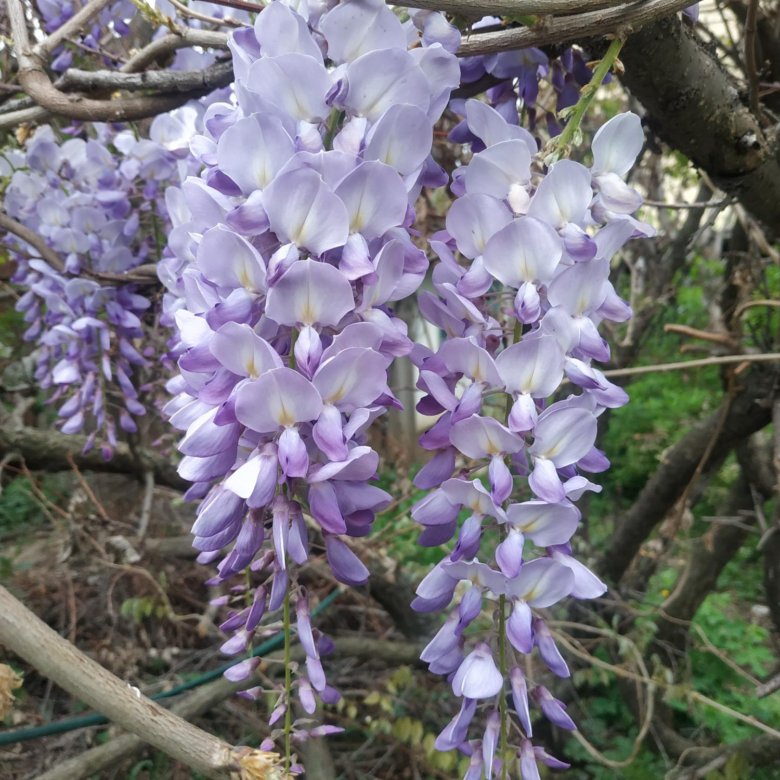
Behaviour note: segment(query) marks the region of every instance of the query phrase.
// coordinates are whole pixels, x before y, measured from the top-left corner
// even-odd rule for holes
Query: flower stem
[[[502,686],[499,702],[501,774],[501,780],[507,780],[508,763],[506,759],[508,751],[508,739],[509,721],[506,703],[506,697]],[[500,595],[498,608],[499,612],[498,646],[499,662],[499,669],[504,680],[507,675],[506,652],[506,633],[505,629],[506,621],[506,595]],[[516,319],[513,329],[513,344],[519,343],[522,337],[522,323]],[[508,418],[511,411],[513,399],[511,394],[507,395],[505,413]],[[499,533],[503,538],[505,527],[500,527]]]
[[[325,136],[323,141],[324,147],[327,150],[332,149],[332,144],[340,123],[343,119],[346,112],[334,109],[328,119]]]
[[[157,215],[152,211],[151,217],[157,261],[160,262],[162,258],[164,248],[166,244],[166,240],[163,236],[160,227],[159,221]]]
[[[291,630],[290,607],[290,588],[288,587],[285,594],[283,609],[284,653],[285,683],[285,698],[286,704],[284,730],[285,756],[285,767],[288,772],[292,764],[291,754],[292,722],[292,681],[291,658]]]
[[[294,352],[295,346],[299,333],[299,331],[295,328],[293,328],[291,334],[291,339],[289,351],[289,366],[292,370],[296,368],[296,360]]]
[[[551,146],[550,162],[567,155],[569,146],[574,140],[583,118],[595,96],[598,89],[616,61],[624,43],[622,37],[616,37],[611,43],[606,53],[597,66],[589,83],[582,89],[580,98],[572,110],[569,120],[560,135],[552,141]]]
[[[500,733],[501,775],[501,780],[507,780],[508,763],[506,759],[508,751],[508,736],[509,722],[507,710],[505,693],[502,685],[499,701]],[[503,679],[505,680],[507,671],[506,666],[505,612],[506,597],[502,594],[499,598],[499,631],[498,642],[499,668]]]

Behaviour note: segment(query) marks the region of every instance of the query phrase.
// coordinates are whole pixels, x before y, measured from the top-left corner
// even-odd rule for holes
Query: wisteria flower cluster
[[[575,503],[585,492],[601,490],[584,475],[605,471],[610,462],[594,445],[599,413],[627,402],[625,391],[608,381],[592,362],[609,360],[609,347],[597,330],[603,320],[623,322],[631,313],[609,282],[610,259],[628,239],[653,232],[631,216],[642,199],[624,180],[643,144],[643,132],[636,114],[620,114],[601,127],[593,141],[593,166],[560,159],[544,173],[534,161],[537,146],[530,135],[475,99],[464,105],[469,129],[485,148],[455,173],[453,189],[459,196],[448,212],[445,232],[431,242],[440,259],[432,275],[435,292],[423,291],[418,298],[422,315],[448,336],[436,352],[417,344],[412,356],[420,371],[421,413],[439,416],[420,441],[434,456],[415,478],[418,487],[432,491],[413,508],[413,518],[424,527],[420,543],[436,547],[456,536],[455,548],[421,581],[413,607],[421,611],[445,610],[457,593],[455,609],[421,656],[433,672],[447,675],[462,707],[436,741],[441,750],[457,748],[473,757],[467,779],[490,778],[507,756],[498,754],[498,733],[510,728],[500,702],[509,695],[514,703],[512,727],[519,771],[524,780],[538,778],[537,760],[557,768],[564,765],[533,745],[530,700],[559,728],[575,728],[564,707],[543,685],[532,685],[519,660],[537,648],[540,658],[555,675],[567,677],[568,669],[539,610],[568,598],[595,598],[606,588],[574,555],[570,541],[582,517]],[[485,710],[483,739],[468,740],[469,727],[479,710]],[[497,616],[486,632],[479,622],[486,603]]]
[[[294,612],[307,663],[293,683],[304,712],[313,714],[317,698],[330,703],[338,696],[327,684],[321,661],[331,644],[310,626],[308,594],[296,584],[295,568],[310,557],[306,515],[313,518],[335,578],[351,586],[365,582],[369,572],[344,539],[368,535],[377,511],[387,505],[391,497],[372,483],[380,457],[365,441],[370,423],[398,402],[388,387],[388,365],[413,349],[404,324],[392,314],[392,303],[415,292],[428,269],[427,255],[412,242],[413,204],[422,186],[444,185],[448,178],[431,158],[432,131],[459,79],[456,32],[437,14],[420,14],[405,24],[379,0],[362,0],[328,7],[269,3],[251,27],[231,34],[237,104],[211,104],[204,115],[204,132],[191,145],[205,170],[167,194],[174,225],[161,275],[167,288],[166,313],[178,326],[179,375],[169,383],[174,397],[166,409],[172,424],[182,431],[180,475],[194,483],[189,496],[203,497],[193,530],[201,561],[218,561],[216,582],[230,582],[233,612],[221,628],[233,636],[221,647],[226,654],[245,654],[264,613],[284,608],[285,620]],[[292,718],[288,684],[270,719]],[[250,656],[231,670],[232,679],[247,678],[258,662]],[[307,736],[301,723],[293,727],[298,738]]]
[[[122,276],[145,262],[157,261],[167,229],[164,193],[168,184],[180,181],[189,164],[186,159],[187,143],[195,128],[196,110],[189,106],[155,119],[149,139],[136,139],[133,132],[100,125],[97,138],[74,137],[61,142],[49,126],[39,128],[23,150],[10,153],[6,161],[10,180],[5,195],[6,213],[43,238],[49,248],[62,259],[62,267],[55,268],[40,257],[30,255],[28,246],[9,233],[2,238],[18,267],[13,280],[25,290],[17,305],[29,326],[23,337],[37,344],[34,375],[37,385],[50,395],[50,403],[57,403],[61,430],[66,433],[89,432],[88,449],[97,440],[107,458],[117,443],[118,427],[127,432],[137,431],[136,417],[146,412],[139,395],[138,373],[156,351],[141,323],[151,303],[133,283],[122,283]]]
[[[607,122],[592,139],[592,163],[541,160],[533,132],[543,114],[553,136],[560,116],[539,103],[540,79],[550,78],[559,111],[573,103],[592,75],[580,52],[570,48],[553,61],[536,48],[457,61],[460,34],[439,12],[391,11],[382,0],[331,0],[313,3],[272,0],[255,19],[230,35],[235,87],[155,120],[146,140],[127,129],[97,125],[97,137],[60,138],[44,127],[8,159],[12,175],[4,197],[7,213],[42,237],[63,263],[55,269],[12,236],[4,239],[19,267],[14,280],[27,290],[17,305],[29,325],[24,338],[37,343],[35,379],[57,404],[64,433],[88,432],[110,454],[120,429],[132,433],[145,409],[141,372],[160,348],[149,340],[149,298],[121,276],[153,260],[165,289],[161,322],[172,329],[166,361],[177,362],[165,414],[181,436],[179,474],[192,483],[186,497],[201,500],[193,529],[200,562],[217,565],[211,585],[226,585],[223,653],[238,658],[227,677],[247,681],[260,663],[250,650],[264,616],[282,610],[288,650],[293,619],[307,661],[300,669],[287,662],[285,684],[271,713],[272,741],[284,735],[287,769],[291,742],[336,730],[311,724],[318,703],[338,700],[321,663],[333,643],[312,625],[310,599],[296,572],[309,559],[311,533],[339,583],[361,585],[369,572],[347,540],[366,536],[391,496],[375,484],[380,458],[367,439],[372,422],[400,403],[387,384],[392,361],[409,355],[419,371],[420,413],[438,418],[420,439],[431,456],[414,481],[427,494],[412,509],[425,546],[455,545],[418,586],[415,610],[450,613],[421,656],[433,672],[447,677],[461,708],[435,741],[439,750],[458,750],[471,758],[466,780],[490,779],[512,762],[512,777],[539,778],[538,763],[566,767],[532,742],[536,710],[561,729],[576,728],[565,707],[524,662],[533,652],[559,678],[570,674],[542,610],[569,598],[597,598],[606,587],[576,556],[571,541],[583,517],[576,503],[586,492],[601,490],[589,477],[610,467],[595,443],[598,415],[628,399],[595,365],[610,358],[599,324],[625,321],[631,312],[609,281],[611,258],[630,239],[653,231],[633,216],[642,199],[625,181],[643,143],[640,120],[629,112]],[[443,231],[427,242],[439,259],[431,275],[433,289],[417,293],[430,268],[413,209],[421,190],[449,184],[455,197]],[[449,176],[432,158],[433,128],[447,107],[463,118],[449,139],[471,145],[472,157]],[[443,339],[435,349],[412,342],[393,305],[416,294],[422,316]],[[125,0],[108,6],[92,32],[96,44],[101,25],[120,35],[136,6]],[[47,30],[60,26],[78,6],[38,0]],[[451,98],[455,86],[491,83],[483,100]],[[214,57],[210,52],[179,53],[175,68],[201,67]],[[217,16],[226,10],[205,1],[191,8]],[[70,66],[65,49],[57,67]],[[161,14],[176,10],[160,0]]]

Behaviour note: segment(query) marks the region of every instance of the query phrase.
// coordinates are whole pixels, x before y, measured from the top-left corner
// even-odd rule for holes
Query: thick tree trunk
[[[697,40],[693,31],[677,15],[647,25],[629,37],[620,55],[625,67],[624,83],[647,109],[651,125],[666,142],[684,154],[705,171],[724,191],[737,197],[744,207],[770,231],[776,232],[780,224],[780,164],[777,129],[762,130],[756,117],[751,113],[731,76],[712,54]]]
[[[31,470],[63,471],[71,469],[70,456],[80,469],[103,472],[141,475],[145,471],[153,471],[156,483],[181,490],[187,489],[188,484],[178,476],[173,458],[166,458],[148,450],[133,452],[122,442],[116,447],[112,458],[106,462],[97,448],[85,454],[81,454],[86,442],[86,437],[15,425],[10,418],[0,416],[0,456],[12,453],[17,453]]]
[[[714,589],[721,572],[736,554],[751,532],[741,525],[724,524],[711,527],[701,539],[692,540],[690,555],[686,569],[679,578],[675,589],[661,608],[655,641],[663,646],[671,655],[678,656],[683,654],[689,632],[690,623],[704,600]],[[731,489],[728,501],[723,509],[723,516],[735,516],[742,510],[749,510],[754,506],[750,483],[742,470]]]
[[[776,630],[780,634],[780,505],[776,505],[774,513],[774,524],[762,541],[762,549],[764,557],[764,584],[765,594],[773,623]],[[778,487],[780,488],[780,402],[776,402],[773,409],[774,469]]]
[[[704,468],[722,458],[740,442],[769,423],[771,419],[771,397],[774,392],[775,376],[773,370],[759,369],[750,372],[740,378],[741,388],[732,400],[724,422],[720,426],[722,410],[718,411],[698,424],[669,450],[664,460],[645,485],[634,504],[620,521],[607,549],[598,561],[597,570],[613,583],[618,583],[630,565],[641,545],[683,494],[705,453],[709,452]]]

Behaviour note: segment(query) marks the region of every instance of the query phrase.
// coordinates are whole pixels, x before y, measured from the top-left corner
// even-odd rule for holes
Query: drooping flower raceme
[[[182,435],[180,474],[194,484],[188,496],[202,499],[193,530],[201,561],[218,564],[213,583],[229,583],[226,654],[244,657],[265,614],[284,607],[286,628],[293,613],[307,662],[292,684],[305,714],[338,696],[325,679],[322,661],[332,644],[311,625],[309,597],[296,581],[296,566],[307,561],[312,524],[336,578],[347,585],[363,583],[369,572],[345,539],[365,536],[390,497],[372,483],[380,460],[366,438],[372,422],[397,402],[386,382],[391,361],[410,352],[420,371],[421,412],[439,417],[421,441],[434,454],[415,482],[430,493],[413,509],[426,546],[455,542],[451,552],[420,584],[415,608],[433,612],[458,603],[422,655],[433,672],[446,675],[462,707],[436,741],[439,749],[459,749],[472,756],[467,780],[494,776],[504,723],[496,702],[508,697],[523,737],[513,745],[522,777],[538,778],[537,761],[563,766],[530,741],[537,712],[564,729],[575,727],[564,706],[517,661],[534,650],[559,677],[569,673],[541,611],[567,597],[596,598],[605,587],[573,554],[571,540],[582,518],[576,502],[585,491],[600,489],[585,477],[610,465],[594,444],[598,414],[627,400],[592,364],[610,357],[598,324],[630,315],[608,280],[611,257],[627,240],[649,229],[631,216],[642,200],[624,181],[643,141],[637,116],[621,114],[595,135],[591,169],[564,159],[541,175],[535,139],[519,125],[518,99],[533,130],[539,78],[550,75],[560,108],[573,103],[590,73],[576,50],[552,61],[535,49],[456,61],[459,33],[438,13],[414,12],[405,23],[379,0],[295,4],[275,0],[230,39],[236,79],[234,100],[209,103],[193,143],[194,109],[157,118],[149,140],[100,126],[97,138],[59,142],[48,129],[33,137],[7,191],[8,212],[41,235],[65,260],[64,270],[54,269],[10,239],[27,292],[19,305],[31,325],[26,337],[41,341],[37,374],[41,386],[54,386],[65,432],[94,427],[110,447],[116,440],[115,405],[120,426],[131,432],[142,412],[136,375],[146,359],[139,342],[147,300],[132,286],[106,278],[156,258],[150,214],[170,215],[169,247],[158,269],[166,288],[163,323],[176,325],[170,348],[179,365],[166,413]],[[452,191],[458,196],[433,247],[440,259],[419,309],[447,338],[435,352],[410,341],[392,306],[418,289],[429,264],[415,237],[413,205],[422,186],[442,186],[449,179],[431,157],[432,129],[447,104],[465,119],[450,138],[471,143],[475,156],[453,174]],[[453,87],[489,75],[500,81],[483,101],[449,101]],[[74,5],[38,2],[50,30],[74,13]],[[259,662],[248,655],[227,674],[245,680]],[[497,616],[498,634],[479,631],[486,604]],[[288,687],[272,713],[273,724],[292,710]],[[113,30],[120,33],[129,4],[114,3]],[[194,2],[193,9],[218,15],[221,6]],[[188,67],[196,52],[179,53],[176,67]],[[194,174],[162,199],[166,184]],[[294,726],[297,739],[308,735],[303,719]],[[70,64],[64,50],[57,67]]]
[[[433,456],[416,477],[417,486],[432,491],[414,507],[412,515],[423,527],[420,544],[437,546],[457,537],[452,551],[421,581],[413,607],[423,611],[445,610],[457,593],[457,606],[421,656],[434,672],[447,675],[462,708],[437,739],[439,749],[459,749],[472,756],[469,778],[491,777],[500,765],[496,734],[509,726],[499,721],[498,698],[511,695],[514,719],[525,737],[515,747],[520,775],[526,780],[538,779],[537,760],[556,766],[562,765],[532,744],[532,703],[557,727],[575,728],[563,705],[542,685],[533,686],[518,659],[534,650],[553,673],[564,678],[570,673],[539,610],[568,597],[595,598],[606,588],[573,554],[571,541],[582,516],[575,503],[585,492],[601,490],[585,476],[606,470],[610,462],[594,445],[599,413],[626,403],[627,395],[592,364],[609,359],[609,348],[597,329],[602,320],[623,322],[631,313],[609,282],[610,260],[627,239],[653,231],[630,215],[642,200],[623,180],[641,148],[643,136],[638,116],[624,113],[607,122],[593,138],[593,167],[568,160],[556,162],[543,174],[535,161],[536,143],[525,130],[506,122],[496,110],[473,99],[464,106],[469,130],[485,147],[457,172],[452,188],[459,196],[448,212],[445,232],[431,243],[441,259],[433,272],[434,291],[418,296],[423,316],[448,336],[436,352],[418,344],[412,356],[420,370],[421,412],[439,417],[420,439]],[[474,629],[486,603],[499,614],[489,634]],[[469,726],[479,710],[486,710],[483,739],[469,740]],[[570,394],[558,392],[566,382]],[[455,251],[468,262],[459,264]]]
[[[380,459],[365,438],[372,421],[398,403],[386,383],[389,364],[412,349],[404,323],[392,315],[392,304],[416,291],[427,271],[427,256],[412,242],[413,204],[422,186],[444,184],[447,178],[431,158],[432,130],[460,76],[456,59],[457,33],[438,16],[417,18],[422,35],[412,22],[404,23],[379,0],[359,0],[312,11],[272,1],[258,16],[254,26],[231,34],[237,104],[211,104],[204,115],[204,132],[191,146],[204,171],[167,195],[174,226],[160,276],[167,287],[166,316],[177,323],[180,374],[168,385],[174,397],[166,409],[174,426],[182,431],[180,475],[194,483],[188,495],[203,498],[193,530],[201,561],[218,561],[216,581],[233,583],[232,613],[222,628],[233,635],[222,648],[227,654],[244,654],[263,614],[291,602],[308,661],[295,683],[304,712],[313,713],[316,698],[333,701],[320,661],[329,644],[310,626],[308,596],[295,582],[295,565],[306,561],[310,552],[305,514],[314,519],[335,577],[348,585],[364,583],[369,572],[344,539],[368,535],[375,515],[391,498],[372,483]],[[233,677],[249,675],[256,662],[248,658],[231,671]],[[285,691],[271,718],[274,723],[291,705]],[[432,25],[446,34],[430,38]]]
[[[9,215],[40,236],[63,264],[54,268],[11,233],[3,239],[18,267],[13,280],[25,290],[17,305],[29,325],[23,338],[36,342],[35,381],[59,407],[60,429],[66,433],[89,432],[88,447],[98,440],[107,457],[117,442],[117,425],[127,432],[136,431],[135,417],[145,414],[137,376],[155,350],[142,324],[150,303],[134,283],[124,283],[121,277],[144,263],[156,261],[166,229],[164,190],[168,184],[180,181],[187,164],[183,158],[194,124],[195,108],[185,107],[153,121],[150,139],[137,139],[129,130],[119,131],[107,125],[96,126],[98,137],[76,137],[60,142],[49,126],[40,127],[22,150],[7,154],[9,182],[5,195],[5,207]]]

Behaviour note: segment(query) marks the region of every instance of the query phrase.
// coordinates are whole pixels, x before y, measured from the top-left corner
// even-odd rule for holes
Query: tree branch
[[[37,105],[29,108],[24,108],[10,112],[4,114],[0,112],[0,130],[16,127],[21,124],[37,122],[51,116],[50,112],[43,108]]]
[[[51,267],[60,272],[64,272],[64,263],[58,254],[47,245],[41,236],[15,220],[2,211],[2,204],[0,201],[0,229],[17,236],[32,247],[37,252],[39,257],[46,261]],[[147,284],[151,282],[158,285],[159,281],[155,264],[145,264],[134,268],[122,274],[96,272],[85,269],[83,275],[106,282],[121,283],[127,283],[134,282]]]
[[[715,587],[722,570],[737,553],[748,536],[749,531],[738,525],[718,525],[710,528],[704,536],[692,544],[685,571],[679,577],[674,590],[661,607],[657,623],[658,629],[653,642],[659,644],[682,656],[689,631],[689,626],[700,606]],[[731,516],[753,508],[753,497],[745,468],[742,468],[730,491],[727,502],[722,511],[723,515]]]
[[[149,43],[132,56],[122,67],[120,71],[129,73],[141,71],[160,58],[166,56],[179,49],[197,46],[208,48],[227,48],[227,34],[223,32],[192,29],[187,28],[179,32],[167,34]]]
[[[198,772],[216,780],[228,780],[232,769],[238,768],[232,747],[216,737],[193,726],[145,697],[78,650],[27,609],[4,588],[0,587],[0,643],[33,665],[44,675],[78,698],[137,735],[145,741]]]
[[[42,109],[53,114],[71,119],[94,122],[117,122],[138,120],[174,110],[190,100],[203,94],[203,89],[184,94],[166,95],[153,95],[135,98],[122,98],[114,100],[96,100],[63,93],[55,87],[42,68],[20,70],[19,79],[26,93],[31,96]],[[8,115],[4,119],[2,126],[8,126]]]
[[[60,763],[38,776],[34,780],[83,780],[131,756],[145,747],[145,742],[134,734],[122,734],[106,743]],[[419,654],[422,646],[381,640],[349,637],[335,639],[338,656],[382,661],[391,666],[402,664],[420,666]],[[185,720],[191,720],[203,714],[235,693],[256,684],[255,678],[251,677],[238,683],[221,678],[185,695],[171,707],[170,712]],[[299,659],[302,663],[306,656],[301,649]],[[310,773],[317,767],[307,764]]]
[[[198,90],[188,94],[158,95],[102,101],[64,93],[55,87],[45,70],[45,59],[31,47],[24,8],[20,0],[7,0],[7,8],[11,25],[15,52],[19,66],[18,79],[24,91],[43,109],[68,118],[89,121],[126,121],[144,118],[169,111],[182,105],[189,100],[210,90]],[[1,126],[7,126],[5,122]]]
[[[62,25],[51,33],[51,34],[34,48],[35,55],[43,59],[47,58],[60,44],[79,33],[95,16],[113,0],[91,0]]]
[[[186,28],[178,32],[166,35],[151,42],[137,52],[121,67],[117,73],[135,73],[140,72],[160,58],[168,56],[179,49],[200,46],[207,48],[227,49],[227,33]],[[23,123],[41,121],[52,115],[48,110],[35,104],[29,96],[23,99],[9,102],[0,107],[0,130],[18,125]],[[59,87],[64,79],[68,78],[69,70],[54,84]]]
[[[610,369],[604,371],[604,375],[612,378],[621,377],[628,377],[661,372],[690,370],[688,369],[722,365],[738,365],[742,363],[771,363],[780,362],[780,353],[762,353],[756,354],[746,353],[739,355],[724,355],[690,360],[640,366],[635,366],[630,368]]]
[[[175,9],[183,16],[209,24],[213,24],[219,26],[250,27],[252,26],[244,22],[238,21],[234,18],[229,16],[221,19],[193,10],[179,0],[169,0]]]
[[[71,457],[80,469],[104,472],[142,475],[145,470],[153,471],[156,483],[180,490],[186,489],[189,485],[178,476],[172,460],[147,450],[132,452],[125,443],[118,444],[111,459],[106,462],[98,450],[94,449],[85,454],[80,454],[87,442],[84,436],[70,435],[23,426],[14,425],[10,417],[0,415],[0,453],[15,453],[22,457],[30,469],[43,469],[51,471],[64,471],[73,468],[67,458]]]
[[[691,4],[689,0],[634,0],[605,10],[590,11],[556,19],[543,21],[535,26],[509,29],[491,33],[473,34],[465,37],[458,52],[461,57],[571,41],[613,34],[619,29],[636,30],[642,26],[683,9]],[[452,2],[464,12],[474,8],[473,3],[464,2]]]
[[[720,189],[737,198],[744,207],[770,230],[776,232],[780,223],[780,164],[777,131],[763,133],[757,118],[742,101],[737,84],[718,60],[701,45],[691,29],[674,16],[644,27],[628,39],[621,55],[626,71],[621,80],[648,111],[650,124],[662,139],[691,159],[694,164],[706,171]]]
[[[540,14],[547,15],[558,15],[577,14],[587,11],[624,4],[626,0],[476,0],[470,3],[463,0],[404,0],[404,6],[413,8],[442,11],[457,15],[467,14],[474,17],[493,16],[502,16],[515,17]]]
[[[64,271],[64,264],[58,254],[47,245],[41,236],[7,215],[4,211],[0,210],[0,229],[1,229],[16,236],[32,247],[38,254],[43,259],[53,268],[59,271]],[[0,209],[2,209],[2,204],[0,204]]]
[[[780,506],[775,506],[773,525],[765,531],[759,544],[764,560],[764,591],[775,631],[780,632]],[[777,486],[780,490],[780,401],[776,401],[773,407],[773,462]]]
[[[154,70],[135,73],[106,70],[88,71],[77,69],[68,69],[56,84],[61,90],[118,90],[135,91],[149,89],[164,93],[203,91],[210,91],[228,86],[233,80],[232,62],[217,62],[201,71],[160,71]]]
[[[614,583],[618,582],[628,568],[644,541],[684,493],[697,470],[721,459],[742,440],[768,424],[771,419],[771,399],[775,392],[776,372],[762,368],[757,368],[741,377],[742,387],[733,399],[725,399],[731,405],[724,418],[722,408],[698,424],[669,449],[663,461],[647,482],[633,505],[620,520],[607,548],[599,560],[597,569]],[[720,429],[714,440],[712,433],[719,425]]]
[[[780,758],[780,740],[769,735],[756,736],[734,743],[717,747],[703,747],[691,748],[683,752],[676,767],[666,775],[666,780],[700,780],[711,775],[714,770],[723,766],[731,755],[739,754],[745,758],[753,768],[774,765]],[[717,759],[723,759],[722,763],[718,763]]]
[[[262,11],[264,6],[260,4],[260,0],[257,2],[249,2],[246,0],[211,0],[214,4],[226,7],[258,13]]]
[[[108,742],[67,760],[55,764],[52,768],[35,778],[35,780],[83,780],[131,756],[145,747],[146,743],[139,737],[134,734],[124,734],[113,738]],[[241,689],[254,684],[254,680],[250,679],[241,683],[233,683],[223,677],[188,694],[170,708],[171,713],[185,720],[191,720],[203,714]]]
[[[760,108],[759,103],[759,77],[756,54],[757,17],[758,9],[758,0],[749,0],[744,32],[744,57],[749,90],[749,106],[754,115],[758,117]]]
[[[650,325],[672,290],[674,277],[686,263],[689,246],[699,232],[702,219],[707,207],[712,205],[708,200],[711,194],[706,184],[702,182],[694,202],[683,206],[689,209],[685,219],[665,246],[653,241],[648,241],[648,249],[656,255],[649,263],[632,269],[632,289],[638,284],[636,301],[632,292],[633,316],[625,338],[615,349],[613,361],[617,368],[628,366],[633,363],[645,335],[650,332]]]

